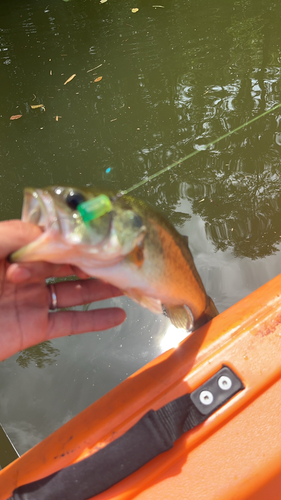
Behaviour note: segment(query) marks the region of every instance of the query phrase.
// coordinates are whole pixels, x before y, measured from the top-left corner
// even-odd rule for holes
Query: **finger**
[[[39,237],[43,233],[39,227],[32,224],[23,222],[19,220],[0,221],[1,246],[0,253],[0,258],[5,258],[9,255],[14,251],[24,246]]]
[[[81,279],[85,279],[89,277],[88,275],[75,266],[73,266],[66,264],[55,264],[44,262],[33,262],[31,263],[14,263],[9,266],[6,272],[6,276],[9,281],[15,284],[24,283],[36,283],[51,277],[64,277],[76,275]]]
[[[117,326],[126,320],[126,314],[124,310],[119,308],[106,308],[104,309],[93,310],[85,312],[69,311],[63,311],[49,314],[49,320],[48,339],[84,333],[105,330]]]
[[[123,295],[122,291],[113,285],[103,282],[97,279],[84,280],[70,281],[52,284],[52,289],[48,285],[49,295],[49,304],[50,310],[52,305],[52,291],[54,291],[57,299],[57,307],[60,308],[76,306],[93,302]]]
[[[93,302],[123,295],[123,292],[118,288],[112,285],[97,279],[91,279],[87,280],[79,280],[70,282],[54,283],[53,282],[51,291],[50,286],[47,287],[49,291],[49,303],[51,308],[52,302],[52,292],[54,290],[57,300],[57,307],[59,308],[76,306]]]

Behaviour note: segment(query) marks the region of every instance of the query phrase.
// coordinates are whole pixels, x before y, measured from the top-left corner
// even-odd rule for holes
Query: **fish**
[[[68,264],[75,265],[90,276],[115,285],[129,297],[154,313],[167,315],[174,326],[191,331],[195,330],[216,316],[218,312],[212,300],[207,294],[194,263],[187,241],[163,215],[143,201],[127,195],[119,196],[113,192],[95,188],[83,188],[56,186],[41,188],[25,188],[22,212],[22,221],[38,225],[42,230],[42,234],[34,241],[13,253],[9,260],[13,262],[22,262],[45,261],[57,264]],[[79,210],[80,205],[94,199],[103,194],[110,199],[110,210],[93,220],[85,222]]]

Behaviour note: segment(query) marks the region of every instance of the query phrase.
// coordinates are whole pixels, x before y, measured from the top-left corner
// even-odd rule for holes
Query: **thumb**
[[[23,222],[19,220],[0,221],[0,259],[8,257],[11,253],[20,248],[26,245],[37,238],[42,234],[39,227],[30,223]]]

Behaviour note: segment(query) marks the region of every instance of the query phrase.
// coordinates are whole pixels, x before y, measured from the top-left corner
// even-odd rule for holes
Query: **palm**
[[[87,277],[78,269],[74,269],[67,265],[55,265],[44,262],[8,265],[7,258],[10,253],[38,237],[39,228],[30,224],[25,224],[20,221],[6,221],[0,223],[0,361],[21,350],[41,342],[57,337],[93,331],[104,330],[118,325],[124,321],[126,316],[124,310],[117,308],[108,308],[92,310],[83,312],[77,311],[65,311],[49,312],[51,305],[51,297],[50,290],[45,281],[47,277],[61,277],[76,274],[83,278]],[[116,296],[122,295],[121,291],[115,287],[97,280],[87,279],[73,281],[67,281],[55,284],[58,308],[65,308],[101,300]]]

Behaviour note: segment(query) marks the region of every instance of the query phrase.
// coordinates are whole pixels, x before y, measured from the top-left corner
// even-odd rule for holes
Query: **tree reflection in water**
[[[46,341],[39,344],[31,347],[22,351],[17,358],[16,361],[22,368],[27,368],[31,363],[35,363],[38,368],[43,368],[49,365],[49,366],[54,364],[56,360],[60,353],[59,349],[55,348],[51,342],[52,341]]]

